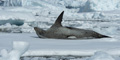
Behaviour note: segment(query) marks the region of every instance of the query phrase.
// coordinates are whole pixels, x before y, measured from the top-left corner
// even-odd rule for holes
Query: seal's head
[[[36,32],[36,33],[39,37],[40,38],[44,38],[44,35],[46,31],[40,28],[36,27],[34,27],[34,29]]]

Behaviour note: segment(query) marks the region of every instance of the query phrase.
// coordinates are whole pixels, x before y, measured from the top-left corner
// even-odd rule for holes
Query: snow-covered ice
[[[42,39],[38,38],[36,34],[34,33],[24,33],[20,34],[16,33],[2,33],[1,35],[0,33],[1,43],[0,41],[1,46],[0,49],[3,49],[3,47],[6,49],[12,49],[9,46],[11,41],[25,41],[30,43],[30,49],[29,47],[30,51],[29,49],[30,52],[27,52],[26,55],[32,54],[35,55],[33,54],[37,55],[52,54],[53,51],[53,54],[59,54],[57,55],[62,54],[60,55],[65,54],[66,54],[66,53],[71,55],[72,53],[73,55],[75,51],[76,53],[76,55],[93,55],[95,51],[98,51],[99,50],[108,52],[113,55],[119,55],[119,39],[115,38],[117,37],[111,38],[96,39],[82,40],[69,40],[53,39]],[[43,53],[45,52],[49,51],[48,52],[50,53]],[[62,51],[61,52],[61,53],[58,52]],[[68,52],[72,51],[71,52],[71,53]],[[51,50],[51,54],[50,52]],[[5,38],[6,37],[8,38]],[[6,42],[7,41],[9,42]]]
[[[94,56],[93,56],[86,60],[115,60],[112,56],[107,53],[99,51],[100,52],[95,52]]]
[[[94,53],[95,53],[95,54],[95,58],[94,56],[89,59],[97,59],[97,57],[100,59],[104,58],[101,56],[105,55],[106,59],[110,59],[109,55],[114,56],[119,56],[120,54],[120,39],[119,41],[120,37],[119,36],[114,37],[110,38],[94,39],[88,39],[90,40],[84,39],[71,40],[65,39],[67,40],[61,39],[42,39],[38,38],[36,34],[34,33],[18,33],[20,34],[16,33],[1,33],[0,36],[1,39],[0,40],[1,41],[0,44],[0,50],[3,49],[7,49],[9,52],[12,48],[11,47],[11,42],[14,41],[25,41],[29,43],[30,43],[30,47],[29,50],[22,56],[57,56],[55,55],[62,56],[60,55],[67,56],[69,55],[72,56],[70,55],[75,56],[90,56],[94,55]],[[96,53],[94,52],[97,52],[98,51],[102,51],[107,53],[101,53],[101,52],[97,54],[98,53]],[[24,48],[23,45],[22,48]],[[19,46],[18,44],[17,47]],[[108,53],[107,55],[105,54]],[[119,37],[119,39],[117,38]],[[20,51],[20,48],[19,49]],[[107,56],[109,57],[106,57]]]

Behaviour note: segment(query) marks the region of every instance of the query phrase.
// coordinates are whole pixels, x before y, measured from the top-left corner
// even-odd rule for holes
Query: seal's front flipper
[[[68,36],[68,39],[77,39],[77,37],[75,36]]]
[[[64,10],[58,17],[55,22],[51,27],[51,28],[54,27],[61,27],[63,25],[61,24],[64,12]]]

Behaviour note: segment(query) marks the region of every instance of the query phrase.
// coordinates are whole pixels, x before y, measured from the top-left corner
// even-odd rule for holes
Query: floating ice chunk
[[[5,23],[5,22],[9,23],[13,23],[14,22],[14,23],[18,21],[22,21],[26,22],[35,21],[35,18],[33,14],[28,12],[21,12],[9,11],[11,12],[7,11],[0,11],[0,23]],[[3,21],[6,20],[8,21]],[[15,20],[17,21],[13,21],[14,20]]]
[[[2,59],[5,60],[6,60],[7,57],[8,59],[8,51],[6,49],[2,49],[4,50],[1,50]]]
[[[108,11],[116,9],[119,9],[120,8],[119,5],[120,0],[88,0],[85,5],[83,9],[84,11],[87,7],[88,10],[86,11]]]
[[[13,42],[13,48],[11,52],[9,54],[8,51],[4,49],[0,51],[2,52],[1,53],[2,57],[1,55],[0,60],[19,60],[21,55],[26,52],[29,46],[29,43],[20,41],[17,41]]]
[[[20,56],[27,51],[27,50],[29,46],[30,45],[26,42],[18,41],[20,42],[16,41],[14,42],[13,43],[13,48],[11,52],[9,54],[10,57],[8,58],[11,60],[19,60]]]
[[[6,1],[1,1],[3,2],[2,5],[5,6],[26,6],[30,4],[30,1],[26,0],[4,0]]]
[[[100,12],[95,12],[92,17],[94,19],[101,19],[105,17],[104,13]]]

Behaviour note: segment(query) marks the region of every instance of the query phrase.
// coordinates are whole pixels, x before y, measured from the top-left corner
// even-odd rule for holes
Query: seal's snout
[[[34,27],[34,29],[37,29],[37,27]]]
[[[37,32],[42,33],[46,31],[38,27],[34,27],[34,30]]]
[[[38,27],[34,27],[34,29],[37,33],[38,30]]]
[[[37,30],[39,28],[35,27],[34,26],[34,30]]]

